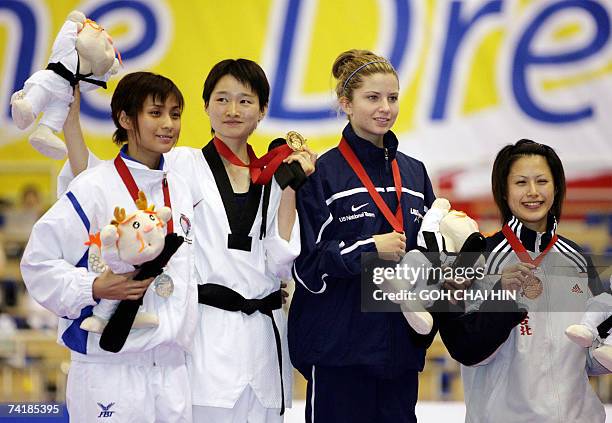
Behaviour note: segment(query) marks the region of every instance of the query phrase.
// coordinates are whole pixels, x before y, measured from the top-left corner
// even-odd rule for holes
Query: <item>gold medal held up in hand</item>
[[[295,131],[289,131],[286,135],[286,141],[292,150],[297,151],[302,151],[306,143],[306,139],[302,135]]]

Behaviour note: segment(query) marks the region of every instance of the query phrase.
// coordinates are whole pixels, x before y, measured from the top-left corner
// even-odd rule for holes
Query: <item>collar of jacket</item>
[[[136,163],[147,168],[148,170],[148,167],[137,160],[128,155],[128,146],[129,145],[125,144],[121,147],[119,155],[120,153],[120,155],[124,160],[128,166],[129,167],[133,167],[130,165]],[[160,158],[160,160],[157,169],[150,169],[153,170],[164,170],[164,166],[165,162],[163,154],[162,154]]]
[[[364,167],[368,167],[368,165],[385,166],[385,147],[386,149],[389,162],[395,159],[399,142],[393,131],[388,131],[383,137],[383,148],[378,147],[371,142],[360,137],[355,133],[350,123],[348,123],[343,131],[343,136],[355,153]]]
[[[507,223],[510,228],[518,237],[525,248],[529,251],[534,252],[535,250],[535,242],[537,238],[537,232],[526,227],[519,219],[514,216],[513,215]],[[548,244],[556,232],[557,226],[556,218],[551,214],[549,214],[547,220],[547,229],[545,233],[543,233],[538,251],[542,251]]]

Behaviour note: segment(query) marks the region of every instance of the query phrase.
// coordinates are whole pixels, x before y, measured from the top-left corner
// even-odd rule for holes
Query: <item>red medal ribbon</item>
[[[397,209],[394,215],[389,208],[380,195],[376,190],[375,186],[352,149],[346,140],[343,137],[338,148],[352,169],[356,174],[368,192],[378,208],[396,232],[403,233],[403,214],[401,206],[402,185],[399,167],[395,158],[391,163],[394,183],[398,201]]]
[[[124,184],[135,202],[138,200],[139,189],[129,169],[119,154],[114,160],[114,164]],[[164,205],[171,209],[171,203],[168,185],[165,175],[162,181],[162,188],[164,199]],[[172,216],[167,223],[167,233],[173,233],[173,221]]]
[[[558,239],[557,234],[554,234],[551,240],[545,249],[534,259],[532,259],[520,240],[508,225],[507,223],[502,227],[502,231],[505,237],[508,241],[511,247],[516,254],[523,263],[527,262],[532,264],[537,267]]]
[[[273,149],[260,158],[257,158],[250,144],[247,144],[247,153],[251,162],[247,165],[239,158],[235,154],[224,142],[215,137],[213,142],[218,153],[232,164],[241,167],[245,167],[249,168],[251,180],[254,184],[264,185],[268,183],[285,158],[286,158],[294,151],[286,144]]]

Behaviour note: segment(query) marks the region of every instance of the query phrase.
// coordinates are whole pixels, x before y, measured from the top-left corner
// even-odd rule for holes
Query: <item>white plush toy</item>
[[[163,207],[154,212],[154,205],[148,206],[145,194],[140,190],[139,199],[136,203],[138,208],[136,212],[126,216],[125,209],[116,207],[114,211],[114,219],[110,225],[105,226],[99,234],[100,256],[96,256],[95,241],[91,243],[89,259],[90,268],[97,272],[103,272],[107,265],[113,273],[119,274],[134,271],[135,267],[156,258],[164,248],[166,232],[165,227],[171,216],[171,210],[167,207]],[[80,327],[85,330],[98,333],[102,332],[119,301],[102,299],[93,309],[93,315],[83,320]],[[157,316],[149,313],[141,312],[136,315],[133,328],[155,327],[159,324]]]
[[[37,71],[26,80],[23,89],[13,94],[11,98],[11,111],[13,120],[18,128],[23,130],[29,127],[42,111],[43,115],[38,126],[29,137],[30,144],[42,154],[53,159],[65,158],[67,150],[62,140],[54,134],[61,130],[68,113],[69,107],[73,100],[73,87],[78,83],[81,92],[91,91],[101,86],[106,88],[106,82],[110,76],[118,72],[119,64],[111,38],[105,30],[93,21],[87,19],[81,11],[72,11],[61,28],[54,42],[47,69]]]
[[[448,200],[443,198],[439,198],[434,201],[431,208],[424,216],[418,236],[418,246],[426,250],[426,256],[419,249],[408,252],[400,262],[401,267],[409,267],[426,271],[437,266],[444,268],[456,264],[457,255],[447,253],[467,252],[473,258],[484,249],[484,237],[480,234],[477,223],[463,212],[450,209],[450,204]],[[426,311],[421,301],[416,300],[398,301],[405,317],[413,329],[420,334],[429,334],[433,326],[433,319],[430,313]],[[421,292],[439,289],[444,281],[439,279],[432,283],[426,278],[421,278],[417,280],[410,281],[411,286],[407,288],[405,280],[391,280],[389,284],[391,290],[396,292],[408,288],[419,299]],[[441,252],[441,262],[436,264],[431,263],[432,256],[437,256],[436,252]],[[468,266],[477,266],[473,262]],[[431,305],[434,301],[430,301],[427,306]]]
[[[592,346],[599,337],[598,326],[608,319],[612,318],[612,295],[606,293],[602,293],[588,300],[587,305],[587,310],[583,316],[580,324],[572,325],[567,328],[565,332],[570,339],[581,347],[588,348]],[[610,371],[612,371],[612,334],[610,334],[601,341],[604,343],[593,351],[593,357]]]

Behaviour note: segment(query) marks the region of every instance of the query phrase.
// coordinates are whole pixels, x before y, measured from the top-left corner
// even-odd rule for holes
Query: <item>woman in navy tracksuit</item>
[[[308,380],[306,414],[307,422],[416,422],[414,410],[418,387],[417,375],[424,365],[425,349],[434,336],[420,337],[411,329],[401,313],[362,312],[361,258],[363,253],[375,253],[364,256],[364,262],[380,261],[397,262],[407,250],[415,248],[421,219],[435,198],[424,164],[397,151],[399,141],[390,130],[398,114],[398,76],[387,60],[368,51],[351,50],[341,54],[334,63],[333,74],[338,81],[336,90],[340,105],[350,120],[342,133],[343,141],[320,158],[317,169],[298,193],[297,205],[300,218],[302,250],[293,267],[296,288],[289,316],[289,347],[293,364]],[[401,191],[401,206],[398,211],[398,191]],[[371,279],[364,286],[366,294],[371,286]],[[368,190],[368,178],[374,189]],[[360,166],[365,175],[358,176]]]

